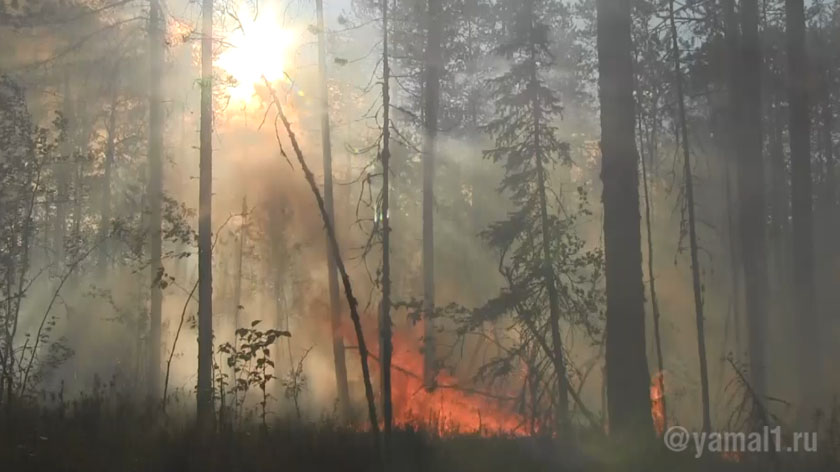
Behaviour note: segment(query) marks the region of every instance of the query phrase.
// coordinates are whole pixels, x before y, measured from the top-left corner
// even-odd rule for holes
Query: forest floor
[[[189,422],[166,416],[151,408],[141,412],[134,407],[107,408],[90,401],[70,408],[16,410],[13,416],[0,415],[0,471],[21,472],[35,471],[76,472],[169,472],[333,471],[364,472],[381,470],[379,455],[375,452],[371,433],[336,427],[329,419],[314,423],[274,423],[267,426],[244,427],[211,435],[197,435]],[[726,471],[835,472],[840,470],[836,452],[822,451],[809,457],[781,458],[767,454],[733,459],[710,455],[698,459],[691,453],[679,454],[667,451],[661,443],[620,448],[600,435],[578,434],[572,442],[564,443],[548,438],[459,435],[442,437],[415,430],[398,430],[392,434],[389,472],[535,472],[590,471],[617,472]]]

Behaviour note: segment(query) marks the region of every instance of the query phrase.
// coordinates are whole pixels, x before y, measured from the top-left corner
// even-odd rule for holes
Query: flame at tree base
[[[478,434],[483,436],[504,435],[522,436],[527,434],[522,416],[513,411],[514,398],[459,387],[458,379],[444,371],[438,372],[435,389],[427,390],[423,382],[423,355],[413,341],[407,340],[402,336],[395,336],[392,360],[392,398],[394,427],[422,430],[442,436],[451,436],[463,434]]]
[[[666,425],[665,420],[664,391],[664,372],[660,371],[653,376],[650,388],[651,412],[653,423],[657,436],[661,437],[664,433]]]

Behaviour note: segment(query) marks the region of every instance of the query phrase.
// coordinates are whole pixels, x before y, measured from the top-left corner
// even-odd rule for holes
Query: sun
[[[228,92],[232,100],[247,103],[255,94],[255,85],[263,83],[263,76],[271,83],[286,79],[285,70],[292,58],[297,36],[293,30],[282,27],[277,16],[273,11],[262,9],[256,17],[249,8],[242,6],[238,15],[241,25],[224,37],[224,49],[216,61],[216,66],[228,73],[234,80],[234,84],[228,87]]]

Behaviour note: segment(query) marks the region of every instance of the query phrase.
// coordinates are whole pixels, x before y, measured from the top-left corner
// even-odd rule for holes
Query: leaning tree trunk
[[[766,340],[768,280],[766,260],[766,213],[765,200],[762,126],[761,85],[762,55],[758,29],[759,11],[757,0],[742,0],[740,13],[742,30],[740,70],[732,85],[742,101],[737,121],[738,129],[733,131],[739,133],[738,185],[739,201],[739,223],[741,242],[741,253],[744,266],[745,293],[748,334],[749,367],[753,389],[760,395],[766,394]]]
[[[435,297],[434,272],[434,188],[436,143],[440,98],[440,85],[443,66],[442,51],[442,9],[441,0],[428,0],[427,25],[427,40],[425,64],[425,80],[424,129],[425,133],[423,155],[423,199],[422,220],[423,248],[422,252],[424,297],[423,303],[424,323],[424,386],[430,390],[434,388],[436,371],[435,362],[434,325]]]
[[[682,80],[682,68],[678,34],[674,9],[674,0],[669,0],[669,14],[672,43],[672,54],[674,62],[675,84],[678,105],[679,125],[684,162],[684,178],[686,202],[688,213],[690,254],[696,321],[700,374],[703,432],[710,432],[711,424],[709,398],[708,373],[703,312],[702,289],[700,275],[694,194],[694,185],[692,173],[690,146],[688,139],[688,130],[685,101]]]
[[[622,438],[630,438],[632,434],[652,435],[649,389],[650,380],[647,366],[646,351],[639,201],[638,154],[635,141],[635,117],[634,80],[632,63],[631,0],[597,0],[597,37],[599,80],[599,95],[601,107],[601,138],[606,272],[607,316],[606,327],[606,378],[608,397],[608,410],[611,433]]]
[[[150,93],[149,104],[150,108],[149,149],[149,169],[147,187],[149,210],[149,240],[151,295],[150,312],[150,330],[149,334],[147,376],[148,393],[150,400],[155,401],[160,394],[161,348],[161,325],[162,299],[161,278],[163,274],[162,258],[161,218],[163,166],[163,108],[161,78],[163,70],[163,57],[164,39],[160,0],[150,0],[150,21],[149,25],[150,55]]]
[[[316,0],[318,28],[318,53],[320,89],[320,108],[322,147],[324,171],[324,198],[328,216],[334,227],[335,218],[333,188],[333,180],[328,88],[327,83],[326,48],[326,36],[323,6],[323,0]],[[351,416],[344,341],[341,329],[341,313],[335,256],[327,240],[327,263],[330,303],[331,325],[336,389],[341,412],[345,420],[349,420]]]
[[[274,104],[286,131],[297,159],[302,168],[307,182],[314,196],[323,220],[329,243],[334,254],[339,275],[340,274],[358,344],[359,355],[371,429],[373,436],[375,450],[381,461],[383,457],[379,436],[379,425],[377,417],[374,394],[367,359],[369,355],[358,310],[358,302],[353,293],[351,283],[340,253],[333,226],[328,216],[325,203],[317,187],[314,176],[306,163],[298,142],[276,94],[267,80],[263,78],[266,86],[269,90]],[[380,464],[383,468],[385,464]]]
[[[197,411],[199,425],[206,428],[210,426],[214,418],[212,383],[212,253],[211,231],[212,162],[212,42],[213,0],[203,0],[202,9],[201,78],[200,158],[199,197],[199,234],[198,238],[199,258],[198,366]]]

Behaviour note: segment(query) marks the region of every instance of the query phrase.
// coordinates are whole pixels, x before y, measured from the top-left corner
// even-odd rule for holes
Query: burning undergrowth
[[[416,342],[418,338],[400,334],[394,337],[394,347],[392,381],[392,398],[394,409],[394,421],[397,426],[423,429],[444,436],[461,434],[498,435],[526,435],[524,420],[515,410],[515,397],[464,387],[458,379],[446,370],[438,371],[434,388],[427,389],[423,381],[423,355]]]

